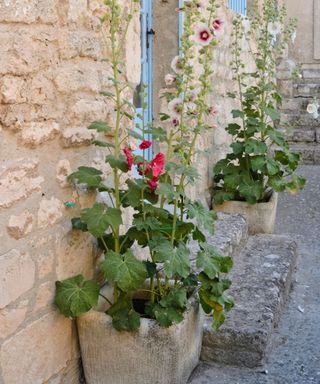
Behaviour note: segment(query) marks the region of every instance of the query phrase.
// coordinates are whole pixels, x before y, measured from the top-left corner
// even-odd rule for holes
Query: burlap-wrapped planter
[[[263,233],[272,234],[274,230],[276,215],[278,197],[277,193],[273,192],[268,202],[254,204],[254,205],[245,202],[239,201],[227,201],[220,205],[215,205],[214,207],[215,211],[228,213],[235,214],[240,214],[246,218],[248,225],[249,234],[254,235],[252,234]]]
[[[112,326],[111,317],[102,312],[92,310],[83,316],[79,317],[77,321],[83,365],[87,384],[185,384],[193,370],[198,365],[202,342],[203,316],[197,298],[192,296],[182,322],[167,328],[160,327],[154,320],[142,318],[140,329],[136,332],[118,332]]]

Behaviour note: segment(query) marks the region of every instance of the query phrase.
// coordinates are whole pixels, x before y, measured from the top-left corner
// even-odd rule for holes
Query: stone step
[[[300,81],[293,84],[293,95],[296,96],[316,97],[320,97],[320,80],[318,79],[305,79]]]
[[[205,319],[203,346],[201,357],[206,362],[215,361],[220,363],[241,366],[254,367],[262,364],[271,347],[271,336],[274,328],[278,322],[282,308],[289,292],[297,256],[296,243],[288,237],[272,235],[257,235],[249,238],[246,246],[234,260],[234,266],[231,276],[233,287],[229,290],[235,300],[235,307],[230,311],[224,324],[217,333],[212,333],[210,318]]]
[[[306,113],[306,110],[309,103],[312,102],[313,98],[311,97],[295,97],[293,98],[288,98],[284,99],[280,108],[280,111],[286,113],[295,112],[299,111],[302,113]]]
[[[298,143],[292,142],[290,143],[289,143],[292,150],[300,153],[301,157],[301,164],[310,165],[320,165],[320,142],[312,143]]]
[[[214,245],[223,255],[235,257],[245,245],[247,241],[248,237],[248,225],[246,221],[243,216],[236,214],[218,213],[218,218],[215,224],[215,230],[214,235],[209,234],[207,231],[203,231],[206,236],[207,242]],[[192,254],[195,256],[198,250],[198,243],[195,241],[191,241],[189,244],[190,249]]]
[[[286,113],[282,113],[281,115],[281,119],[283,123],[287,123],[290,127],[296,128],[300,127],[319,128],[320,128],[320,116],[316,119],[310,114],[306,112],[302,113],[298,111],[291,111],[293,112]]]
[[[320,128],[304,127],[297,127],[299,128],[289,129],[283,133],[285,134],[284,135],[287,140],[292,143],[314,143],[319,142],[320,144]]]

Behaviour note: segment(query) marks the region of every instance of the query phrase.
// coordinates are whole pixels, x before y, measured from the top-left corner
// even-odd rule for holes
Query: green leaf
[[[162,225],[162,223],[158,220],[156,218],[152,217],[149,216],[144,219],[142,216],[138,216],[140,217],[135,217],[133,221],[133,225],[135,225],[139,231],[144,230],[146,231],[151,230],[149,231],[156,230],[160,230]]]
[[[102,179],[101,177],[102,173],[101,171],[95,168],[92,167],[80,166],[77,171],[68,176],[68,181],[75,182],[79,184],[85,184],[89,187],[93,188],[97,188],[101,183]]]
[[[161,142],[165,142],[167,139],[167,133],[163,128],[159,127],[152,127],[152,128],[145,130],[145,134],[149,134],[152,135],[152,138],[157,140]]]
[[[198,201],[186,204],[187,215],[192,219],[196,219],[197,222],[199,226],[201,226],[210,232],[213,233],[214,229],[214,224],[217,217],[215,212],[210,210],[206,207],[199,201]]]
[[[197,259],[196,263],[197,267],[203,269],[203,270],[209,278],[213,279],[220,273],[226,273],[230,271],[233,265],[232,258],[228,257],[221,256],[218,250],[213,246],[207,243],[200,243],[201,250],[197,253]]]
[[[184,310],[185,308],[186,310],[187,302],[187,293],[185,289],[183,288],[174,288],[170,290],[168,294],[161,299],[159,303],[163,307],[171,307]]]
[[[145,264],[147,270],[147,274],[148,278],[152,278],[156,275],[157,271],[157,264],[149,261],[143,261],[144,265]]]
[[[160,182],[158,185],[158,193],[166,198],[169,202],[175,199],[179,198],[179,193],[175,191],[174,187],[170,184],[168,183],[164,183]]]
[[[243,152],[244,152],[244,143],[240,142],[235,142],[230,145],[230,146],[232,149],[234,154],[238,155],[239,154]]]
[[[245,116],[243,111],[239,110],[232,110],[231,113],[234,119],[235,118],[240,118],[238,117],[243,118]]]
[[[249,204],[254,204],[258,202],[261,198],[264,191],[264,186],[260,183],[257,181],[253,181],[250,183],[242,182],[244,183],[239,186],[239,192],[242,197],[244,197]]]
[[[256,140],[252,138],[252,139],[247,140],[245,143],[245,151],[248,155],[249,154],[259,155],[267,153],[268,149],[267,145],[265,143],[258,140]]]
[[[127,251],[124,255],[121,255],[112,251],[108,251],[106,255],[106,259],[101,265],[101,269],[105,276],[107,280],[113,283],[116,283],[121,290],[127,292],[136,290],[142,286],[147,276],[147,272],[145,264],[137,259],[135,257],[131,251]]]
[[[138,329],[140,325],[140,315],[133,309],[132,302],[128,296],[121,294],[117,301],[105,312],[112,317],[112,323],[115,329],[119,331],[134,331]]]
[[[170,308],[165,308],[158,304],[154,304],[148,303],[146,310],[150,316],[154,317],[162,327],[169,327],[174,323],[179,323],[183,320],[183,316],[180,310],[179,310],[175,308],[168,307]]]
[[[185,278],[189,275],[190,271],[190,259],[189,261],[190,251],[183,242],[179,242],[178,246],[173,250],[164,264],[164,270],[167,277],[171,278],[177,275]]]
[[[80,230],[84,232],[87,232],[88,230],[87,225],[80,219],[82,218],[76,217],[71,219],[72,227],[72,228],[76,230]]]
[[[229,124],[226,128],[226,130],[229,134],[233,135],[237,135],[241,129],[241,126],[240,125],[235,123],[233,123]]]
[[[114,144],[107,142],[98,140],[94,140],[92,143],[97,146],[101,147],[110,148],[108,147],[113,148],[115,147]]]
[[[99,93],[103,96],[111,98],[113,98],[116,96],[112,93],[107,91],[102,91]]]
[[[251,166],[253,171],[263,171],[265,167],[265,163],[266,161],[265,156],[261,155],[260,156],[258,155],[259,156],[250,157]]]
[[[92,308],[97,305],[100,287],[97,283],[91,280],[84,281],[83,276],[79,275],[78,276],[67,279],[63,281],[56,281],[56,293],[54,302],[57,306],[62,314],[63,314],[67,317],[77,317],[87,312]]]
[[[108,250],[116,251],[115,250],[115,238],[113,233],[112,233],[104,235],[100,238],[98,238],[98,242],[99,248],[105,251],[106,251],[106,249],[105,245],[106,245]],[[121,247],[120,253],[122,254],[132,247],[134,240],[130,239],[127,235],[120,235],[119,240]]]
[[[87,226],[89,231],[93,236],[98,237],[102,237],[105,233],[110,225],[116,232],[122,223],[121,210],[114,208],[110,208],[105,205],[101,203],[96,203],[90,208],[84,209],[81,214],[81,219]]]
[[[136,131],[131,129],[127,129],[128,135],[138,140],[142,140],[141,141],[145,138],[143,136]]]
[[[117,158],[116,157],[112,155],[108,155],[105,159],[105,162],[110,164],[110,166],[114,169],[119,169],[123,172],[128,172],[128,165],[127,160],[125,156],[121,155]]]
[[[280,120],[281,115],[280,114],[280,113],[273,108],[266,108],[265,111],[268,116],[274,121],[276,121]]]
[[[273,176],[279,173],[280,171],[280,169],[278,163],[272,159],[267,159],[267,170],[269,174],[269,175]]]
[[[92,123],[88,126],[88,129],[97,130],[99,132],[101,132],[108,133],[112,131],[112,127],[111,127],[107,124],[104,122],[100,121],[96,121]]]

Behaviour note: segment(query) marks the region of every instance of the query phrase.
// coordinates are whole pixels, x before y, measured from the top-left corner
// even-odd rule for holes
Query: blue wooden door
[[[247,7],[247,0],[229,0],[229,7],[236,12],[242,14],[242,15],[246,15]]]
[[[137,89],[138,94],[144,89],[145,97],[137,95],[135,104],[136,106],[136,111],[135,124],[144,125],[145,127],[152,122],[153,118],[152,107],[153,103],[152,98],[152,85],[153,81],[152,70],[152,49],[153,41],[152,18],[152,1],[148,0],[141,0],[141,13],[140,17],[141,23],[141,82]],[[147,153],[147,157],[150,161],[152,157],[152,149],[150,148]],[[149,135],[145,138],[152,141],[151,135]],[[141,154],[137,149],[136,154]],[[147,108],[142,108],[144,104]]]

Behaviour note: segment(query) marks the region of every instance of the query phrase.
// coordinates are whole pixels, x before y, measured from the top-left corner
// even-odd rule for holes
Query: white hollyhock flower
[[[171,63],[171,67],[175,73],[179,74],[182,73],[183,67],[181,63],[181,57],[179,56],[175,56],[172,61]]]
[[[297,36],[297,32],[295,31],[294,31],[291,36],[292,45],[293,43],[294,45]]]
[[[173,100],[168,103],[168,109],[169,113],[172,118],[178,118],[180,117],[183,106],[183,102],[182,99],[178,98],[174,98]]]
[[[175,76],[171,74],[167,74],[165,77],[165,82],[166,86],[170,86],[175,82],[176,78]]]
[[[249,19],[245,18],[243,18],[242,21],[242,27],[245,34],[248,34],[250,31],[250,23]]]
[[[313,115],[314,118],[317,118],[318,116],[318,110],[319,106],[317,102],[316,101],[312,103],[309,103],[307,107],[307,111],[308,113]]]
[[[195,41],[199,44],[203,46],[205,46],[209,45],[213,38],[213,34],[212,33],[206,24],[202,23],[198,23],[195,27]]]
[[[280,22],[274,21],[276,22],[269,22],[268,25],[268,31],[274,38],[279,34],[282,32],[282,26]]]

